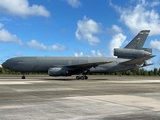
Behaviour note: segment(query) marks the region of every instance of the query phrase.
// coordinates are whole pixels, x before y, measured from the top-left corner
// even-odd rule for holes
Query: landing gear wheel
[[[81,76],[81,80],[84,80],[85,78],[85,76]]]
[[[76,76],[76,80],[79,80],[80,78],[80,76]]]
[[[85,79],[88,79],[88,76],[85,76]]]
[[[81,78],[81,80],[88,79],[88,76],[82,75],[84,76],[76,76],[76,80],[80,80]]]
[[[22,76],[21,79],[25,79],[25,76]]]

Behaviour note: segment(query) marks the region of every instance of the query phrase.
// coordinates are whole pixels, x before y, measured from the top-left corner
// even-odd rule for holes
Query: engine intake
[[[53,68],[50,68],[48,71],[48,75],[51,76],[69,76],[68,71],[63,68],[57,67]]]
[[[151,55],[151,53],[147,51],[138,49],[125,49],[115,48],[114,51],[114,56],[117,56],[119,58],[138,58],[139,57]]]

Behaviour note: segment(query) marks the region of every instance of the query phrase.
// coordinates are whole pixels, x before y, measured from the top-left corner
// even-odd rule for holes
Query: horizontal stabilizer
[[[152,63],[148,64],[144,64],[146,65],[143,64],[141,67],[140,65],[140,68],[145,67],[152,65],[154,64]]]
[[[121,63],[122,64],[128,65],[135,64],[141,64],[146,60],[150,59],[151,58],[156,56],[154,55],[150,55],[152,56],[145,56],[134,59],[129,60]]]

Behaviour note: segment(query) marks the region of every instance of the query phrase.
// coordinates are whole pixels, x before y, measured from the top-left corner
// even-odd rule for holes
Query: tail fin
[[[134,38],[129,44],[125,46],[125,48],[130,49],[141,49],[143,46],[146,40],[146,38],[147,38],[150,31],[151,30],[143,30],[139,32],[135,38],[134,36]]]
[[[115,48],[114,51],[114,55],[118,57],[119,58],[131,58],[131,59],[135,58],[139,58],[145,56],[150,56],[152,53],[152,49],[150,48],[143,48],[144,42],[145,44],[146,38],[147,38],[150,31],[151,30],[144,30],[140,31],[134,39],[123,49],[119,48]]]

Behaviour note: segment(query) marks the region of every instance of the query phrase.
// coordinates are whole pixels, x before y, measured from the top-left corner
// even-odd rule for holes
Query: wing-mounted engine
[[[48,75],[51,76],[70,76],[70,75],[67,70],[62,67],[53,67],[55,68],[50,68],[48,71]]]
[[[117,56],[119,58],[139,58],[139,57],[151,55],[152,51],[153,50],[149,48],[137,49],[127,49],[115,48],[114,51],[114,56]]]

